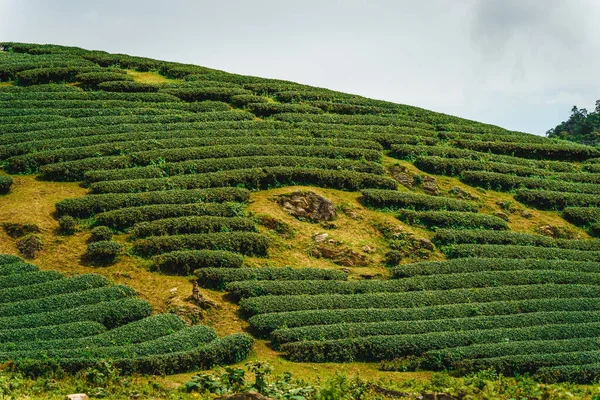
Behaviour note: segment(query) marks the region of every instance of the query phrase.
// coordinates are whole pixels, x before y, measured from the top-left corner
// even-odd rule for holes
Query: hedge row
[[[332,340],[348,338],[355,338],[384,335],[407,335],[426,334],[432,332],[454,332],[508,328],[536,327],[542,325],[574,324],[598,322],[599,311],[571,312],[557,311],[559,312],[547,312],[510,315],[473,317],[453,319],[399,321],[387,321],[368,323],[348,323],[290,328],[284,328],[276,330],[271,333],[271,339],[276,345],[291,342],[297,342],[305,340]]]
[[[54,325],[20,329],[4,329],[0,331],[0,343],[11,342],[26,342],[48,340],[72,338],[78,338],[101,334],[107,330],[101,323],[89,321],[80,321],[82,322],[65,323],[58,325]]]
[[[538,189],[542,189],[554,191],[581,193],[600,194],[600,185],[591,183],[579,183],[539,178],[523,177],[483,171],[464,171],[461,175],[461,180],[470,185],[502,191],[509,191],[517,188]]]
[[[497,287],[489,287],[474,289],[461,289],[430,291],[420,291],[401,293],[335,294],[311,295],[267,296],[245,299],[240,302],[241,312],[248,316],[259,314],[306,310],[348,309],[367,308],[405,308],[467,303],[473,304],[495,301],[510,301],[551,298],[555,299],[562,298],[593,297],[600,293],[600,288],[594,285],[553,285],[541,284],[539,285],[524,285]]]
[[[63,279],[64,277],[60,272],[49,270],[51,271],[38,271],[19,274],[15,274],[0,276],[0,288],[4,289],[9,288],[14,288],[57,280]]]
[[[194,160],[172,163],[168,163],[158,166],[147,166],[119,169],[89,171],[85,173],[83,178],[88,182],[94,182],[112,180],[121,180],[155,178],[189,174],[195,174],[247,168],[268,167],[296,167],[341,170],[348,170],[382,175],[386,172],[381,164],[369,161],[344,159],[335,159],[311,157],[281,156],[250,156],[248,157],[240,157]]]
[[[113,365],[118,368],[125,374],[139,373],[143,374],[162,375],[209,369],[214,366],[239,363],[248,357],[253,345],[253,340],[248,334],[238,333],[214,341],[190,351],[176,352],[144,357],[120,358],[113,361]],[[80,359],[26,360],[20,360],[14,363],[14,369],[30,376],[40,376],[46,374],[50,370],[63,370],[73,373],[86,368],[99,368],[105,360],[81,358]]]
[[[151,316],[120,326],[97,335],[72,339],[59,339],[36,342],[30,342],[26,343],[20,342],[17,344],[7,343],[3,344],[3,351],[21,351],[53,349],[96,347],[134,344],[143,342],[171,334],[187,327],[184,321],[176,315],[171,313],[164,313]]]
[[[9,193],[11,187],[13,183],[13,178],[9,176],[0,176],[0,194],[4,194]]]
[[[347,274],[341,271],[331,269],[311,268],[291,268],[287,267],[283,268],[224,268],[205,268],[199,269],[194,272],[198,279],[199,284],[205,287],[221,290],[225,289],[228,283],[243,281],[286,281],[315,280],[338,280],[342,281],[347,279]]]
[[[0,265],[7,264],[15,263],[19,262],[23,262],[23,259],[17,256],[5,254],[0,254]]]
[[[455,145],[459,147],[482,152],[490,152],[496,154],[507,154],[517,157],[539,159],[562,160],[570,161],[585,160],[589,158],[600,157],[600,150],[595,147],[566,142],[554,143],[523,143],[513,142],[491,141],[486,142],[470,140],[456,140]]]
[[[505,341],[542,340],[555,340],[572,338],[597,336],[600,332],[600,322],[575,324],[547,325],[520,328],[508,328],[477,330],[458,332],[435,332],[412,335],[393,335],[334,340],[316,341],[307,341],[283,344],[282,350],[290,360],[304,362],[335,362],[391,360],[409,355],[418,355],[428,351],[443,348]]]
[[[252,103],[246,104],[245,108],[249,111],[258,116],[265,117],[270,116],[275,114],[286,113],[311,114],[323,114],[323,109],[306,104],[267,103],[261,102],[259,103]]]
[[[521,189],[516,192],[515,197],[516,200],[531,207],[542,210],[561,210],[567,207],[595,207],[600,206],[600,196],[593,194],[567,193],[563,192],[540,190],[535,190]]]
[[[422,262],[402,265],[392,269],[392,279],[421,276],[490,271],[542,270],[554,270],[568,272],[600,272],[600,263],[589,261],[551,260],[521,259],[489,258],[462,258],[449,260]]]
[[[397,183],[394,179],[379,175],[350,171],[342,171],[305,168],[279,167],[245,169],[208,173],[200,175],[180,176],[165,178],[96,182],[91,185],[92,193],[131,193],[145,191],[156,191],[174,189],[188,189],[218,187],[226,185],[241,186],[250,189],[263,189],[288,185],[313,185],[351,191],[355,191],[367,187],[393,189],[397,188]]]
[[[0,276],[15,274],[20,274],[38,271],[39,269],[38,267],[32,264],[27,263],[18,261],[19,262],[5,263],[0,263]]]
[[[594,350],[590,351],[579,351],[548,353],[535,353],[523,355],[514,355],[458,361],[453,366],[462,373],[468,373],[485,369],[490,368],[495,370],[502,374],[529,373],[535,373],[540,367],[550,367],[558,365],[575,365],[600,363],[600,350]]]
[[[165,253],[155,256],[152,260],[154,268],[163,272],[173,273],[183,275],[188,275],[197,269],[208,268],[238,268],[242,267],[243,261],[243,256],[228,251],[216,250],[184,250]]]
[[[265,237],[257,233],[251,232],[221,232],[217,233],[180,235],[151,237],[136,242],[134,246],[134,252],[143,256],[150,256],[163,253],[181,250],[224,250],[254,256],[266,256],[269,245],[269,240]]]
[[[600,363],[592,363],[590,364],[568,365],[559,365],[539,368],[533,377],[534,379],[550,383],[563,382],[569,382],[583,384],[587,384],[591,382],[597,382],[600,378]]]
[[[108,92],[129,92],[127,93],[136,92],[157,92],[159,88],[157,85],[146,84],[141,82],[121,81],[106,81],[98,84],[97,87],[100,90]]]
[[[82,218],[86,218],[95,214],[124,208],[133,207],[162,204],[190,204],[196,202],[200,203],[243,202],[247,202],[249,198],[249,191],[241,188],[227,187],[217,187],[213,188],[190,190],[180,190],[134,193],[117,193],[93,195],[88,195],[83,197],[71,198],[59,201],[56,205],[56,211],[59,216],[66,215]]]
[[[470,230],[460,230],[438,229],[432,239],[437,245],[470,244],[492,244],[555,247],[568,249],[594,251],[600,251],[600,240],[578,240],[556,239],[542,235],[508,231]],[[598,217],[596,221],[600,220],[600,209],[598,209]],[[569,219],[566,214],[569,209],[565,209],[564,216]]]
[[[562,216],[567,220],[577,225],[582,226],[589,226],[596,223],[600,222],[600,207],[566,207],[563,211]]]
[[[486,153],[446,146],[418,146],[404,144],[400,145],[391,145],[392,156],[403,159],[405,158],[412,159],[421,156],[436,156],[446,158],[455,158],[477,160],[482,160],[523,166],[540,169],[545,169],[558,172],[577,172],[579,167],[575,164],[570,162],[543,160],[535,160],[509,156]]]
[[[94,87],[103,82],[114,81],[133,81],[133,78],[125,73],[120,72],[114,71],[89,72],[87,73],[81,73],[75,76],[75,80],[86,86],[90,86]]]
[[[50,296],[34,299],[0,304],[0,317],[6,317],[20,315],[50,312],[89,305],[104,301],[111,301],[133,296],[136,294],[135,290],[129,287],[122,285],[113,285],[76,292]]]
[[[8,102],[15,101],[23,101],[27,100],[32,101],[65,101],[70,100],[99,101],[112,100],[132,102],[163,103],[170,103],[177,102],[181,103],[179,99],[169,95],[164,94],[146,93],[111,93],[100,91],[62,90],[44,91],[46,87],[36,86],[31,88],[32,91],[13,93],[0,93],[0,100],[4,100]],[[32,90],[41,88],[35,91]]]
[[[295,281],[244,281],[228,283],[227,289],[235,299],[272,295],[277,296],[335,294],[392,293],[427,290],[448,290],[464,288],[480,288],[509,285],[566,284],[600,284],[600,274],[596,272],[591,272],[551,270],[508,270],[482,271],[435,275],[426,275],[393,280],[339,281],[321,281],[317,280]]]
[[[161,219],[188,216],[211,216],[226,217],[243,216],[245,213],[243,204],[237,203],[228,203],[203,203],[181,204],[158,204],[143,206],[122,208],[115,210],[103,212],[95,215],[95,220],[98,225],[104,225],[118,230],[122,230],[131,227],[137,223]]]
[[[97,322],[110,329],[151,315],[152,311],[152,307],[147,301],[134,297],[96,303],[73,308],[55,311],[7,317],[0,318],[0,335],[3,330],[19,328],[32,328],[82,321],[92,321]]]
[[[212,87],[197,87],[195,88],[181,88],[161,89],[161,93],[169,94],[188,102],[197,101],[212,100],[230,102],[232,96],[247,94],[252,94],[251,92],[240,88]]]
[[[373,189],[366,189],[361,191],[363,196],[363,200],[366,204],[374,207],[394,209],[401,208],[419,210],[440,210],[463,211],[477,212],[479,207],[477,203],[449,198],[414,193],[389,190]]]
[[[85,274],[67,278],[61,279],[30,285],[28,286],[26,292],[22,287],[0,289],[0,303],[4,303],[37,299],[43,297],[68,293],[72,293],[84,290],[103,287],[109,285],[108,279],[100,275],[92,274]]]
[[[253,221],[249,219],[240,217],[193,216],[191,217],[183,217],[162,219],[139,223],[135,224],[132,231],[135,238],[144,238],[150,236],[157,236],[174,235],[192,233],[207,233],[220,232],[243,231],[257,231]]]
[[[70,66],[68,67],[54,67],[30,69],[16,73],[16,82],[20,85],[31,85],[64,82],[75,82],[75,76],[81,73],[100,71],[100,67],[76,66]]]
[[[173,333],[139,343],[131,344],[94,347],[58,349],[29,350],[25,351],[6,351],[0,352],[0,360],[39,359],[47,358],[54,359],[84,358],[101,359],[127,358],[148,356],[183,351],[188,351],[214,340],[218,337],[213,329],[207,326],[195,325],[185,329],[181,329]]]
[[[430,228],[479,229],[506,230],[510,229],[506,221],[498,217],[494,216],[470,212],[448,211],[422,211],[400,210],[397,216],[399,219],[412,225],[423,225]]]
[[[327,325],[347,323],[391,321],[410,321],[430,319],[434,320],[441,319],[507,315],[523,313],[529,313],[559,311],[600,311],[600,300],[593,298],[549,298],[547,299],[494,301],[479,303],[464,303],[408,308],[369,308],[367,304],[365,308],[304,310],[261,314],[252,316],[249,321],[253,331],[260,335],[264,336],[276,329],[316,325]]]
[[[559,340],[537,340],[510,342],[506,342],[483,344],[436,350],[431,351],[426,353],[427,363],[427,367],[434,369],[450,368],[455,363],[462,360],[488,358],[512,355],[522,355],[540,353],[552,354],[566,352],[579,351],[600,350],[600,339],[593,337],[584,337],[582,338]]]
[[[508,245],[478,244],[460,244],[456,245],[442,247],[442,252],[449,258],[463,258],[467,257],[486,258],[525,259],[559,260],[580,261],[600,261],[600,251],[590,251],[554,248],[528,246]]]
[[[410,127],[433,130],[432,125],[422,122],[418,122],[399,115],[349,115],[327,114],[311,114],[289,113],[278,113],[272,117],[280,121],[295,123],[312,122],[332,124],[355,125],[374,125],[397,126],[403,126]]]

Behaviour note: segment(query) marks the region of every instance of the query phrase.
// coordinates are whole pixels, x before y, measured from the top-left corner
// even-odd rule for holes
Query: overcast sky
[[[339,0],[253,0],[0,0],[0,40],[60,44],[197,64],[236,73],[283,79],[421,107],[495,124],[511,129],[540,134],[568,117],[572,105],[593,109],[595,100],[600,98],[600,1],[594,0]]]

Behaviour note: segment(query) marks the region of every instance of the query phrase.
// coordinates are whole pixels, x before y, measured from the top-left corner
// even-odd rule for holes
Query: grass
[[[177,80],[169,79],[155,72],[141,72],[133,70],[127,70],[127,74],[132,77],[134,81],[142,83],[151,84],[164,84],[168,83],[179,82]]]

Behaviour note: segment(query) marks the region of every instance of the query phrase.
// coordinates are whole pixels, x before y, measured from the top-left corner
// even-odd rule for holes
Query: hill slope
[[[600,242],[589,237],[600,234],[600,148],[553,140],[413,107],[288,82],[231,74],[198,66],[50,45],[0,43],[0,156],[4,171],[0,177],[0,220],[6,231],[0,239],[0,252],[16,254],[19,241],[39,235],[43,248],[35,253],[41,266],[75,274],[95,271],[131,285],[157,309],[188,313],[191,308],[222,335],[247,330],[260,338],[255,349],[260,356],[276,357],[264,340],[288,360],[303,362],[388,361],[410,356],[409,368],[452,369],[464,373],[492,367],[507,374],[531,372],[541,379],[588,382],[600,376],[599,316]],[[307,190],[332,200],[336,218],[318,223],[305,216],[296,219],[282,207],[297,190],[301,206],[309,210]],[[199,293],[221,306],[205,313],[171,289],[191,290],[190,275],[206,288]],[[106,237],[86,249],[90,228],[103,226]],[[75,218],[79,231],[67,236],[69,217]],[[123,246],[125,250],[109,267],[111,257]]]

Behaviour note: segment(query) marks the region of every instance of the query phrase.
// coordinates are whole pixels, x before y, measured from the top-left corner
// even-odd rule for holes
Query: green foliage
[[[33,233],[39,233],[40,231],[39,227],[35,224],[21,223],[14,223],[6,222],[1,224],[7,234],[14,239]]]
[[[94,87],[103,82],[114,81],[133,81],[133,78],[123,72],[118,72],[114,70],[113,71],[91,72],[77,74],[74,79],[79,82],[85,86],[89,86]]]
[[[472,202],[447,198],[407,192],[402,192],[390,190],[372,189],[361,190],[364,203],[374,207],[394,209],[393,210],[400,208],[419,210],[439,210],[466,211],[477,212],[479,207],[476,203]]]
[[[221,290],[225,288],[228,283],[242,281],[292,281],[307,280],[346,280],[348,275],[344,272],[330,269],[310,268],[270,268],[266,267],[260,268],[222,268],[211,267],[207,268],[200,268],[195,271],[198,281],[202,286]],[[260,291],[261,289],[255,287],[254,291]]]
[[[463,258],[467,257],[486,258],[525,259],[567,260],[574,261],[600,261],[600,251],[590,251],[542,247],[511,245],[477,244],[461,244],[443,247],[442,252],[449,258]]]
[[[110,241],[112,238],[112,231],[106,226],[96,226],[98,227],[94,227],[91,231],[91,235],[90,240],[91,242],[106,241]]]
[[[215,203],[226,202],[247,202],[249,198],[249,191],[239,188],[218,188],[214,188],[191,190],[180,190],[134,193],[105,194],[97,195],[88,195],[84,197],[72,198],[59,201],[56,205],[58,215],[69,215],[81,218],[87,218],[97,213],[132,207],[137,207],[156,204],[186,204],[198,202]]]
[[[516,200],[534,208],[544,210],[561,210],[567,207],[583,207],[600,206],[600,196],[593,194],[567,193],[563,192],[540,190],[535,190],[521,189],[516,192],[515,197]]]
[[[68,215],[63,215],[65,216],[60,217],[58,222],[59,224],[59,228],[61,233],[67,235],[72,235],[75,231],[77,223],[77,221],[72,217]]]
[[[4,175],[0,176],[0,194],[8,194],[13,183],[13,178],[9,176],[5,176]]]
[[[254,232],[217,232],[219,233],[195,234],[164,236],[158,236],[140,240],[135,243],[134,248],[134,253],[144,256],[151,256],[163,253],[184,250],[224,250],[243,254],[262,257],[267,256],[267,252],[269,245],[269,241],[266,237]]]
[[[227,217],[203,216],[193,217],[185,217],[161,219],[136,224],[133,229],[133,236],[136,238],[144,238],[150,236],[157,236],[174,235],[190,233],[206,233],[221,232],[244,231],[256,231],[253,221],[249,219],[240,217]]]
[[[160,87],[143,83],[123,80],[113,80],[111,81],[105,81],[97,83],[97,89],[109,92],[157,92]]]
[[[228,251],[216,250],[184,250],[180,251],[175,251],[161,254],[153,257],[152,262],[155,269],[164,272],[184,275],[188,275],[197,269],[210,268],[240,268],[243,263],[243,256]]]
[[[122,253],[123,249],[121,244],[115,241],[109,240],[103,240],[90,243],[87,248],[85,254],[86,257],[97,262],[112,263],[118,255]]]
[[[421,211],[401,210],[396,216],[401,220],[414,225],[423,225],[429,228],[473,229],[508,230],[509,227],[506,221],[498,217],[470,212],[448,211]]]
[[[594,112],[589,112],[584,108],[579,110],[575,105],[572,109],[568,120],[562,122],[555,127],[546,132],[547,136],[551,138],[557,138],[586,144],[597,145],[600,134],[600,100],[596,102],[596,108]]]

